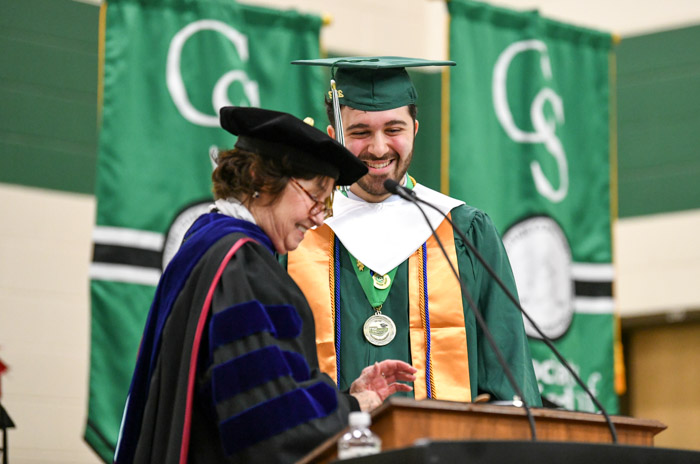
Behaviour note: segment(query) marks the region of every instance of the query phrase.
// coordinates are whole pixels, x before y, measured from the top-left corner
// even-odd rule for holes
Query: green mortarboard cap
[[[341,104],[360,110],[369,111],[383,111],[416,103],[417,92],[405,68],[412,67],[439,66],[453,66],[457,63],[450,61],[440,61],[400,57],[384,56],[382,57],[345,57],[308,60],[296,60],[291,64],[331,67],[331,79],[335,80]]]

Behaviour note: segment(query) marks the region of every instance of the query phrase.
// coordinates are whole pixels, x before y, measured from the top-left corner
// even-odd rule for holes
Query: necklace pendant
[[[375,273],[372,277],[373,281],[374,287],[381,290],[385,289],[389,287],[391,282],[391,279],[389,275],[380,275]]]
[[[367,341],[376,346],[383,346],[388,344],[395,338],[396,332],[396,326],[392,319],[378,312],[377,313],[369,317],[364,324],[363,331],[365,337]]]

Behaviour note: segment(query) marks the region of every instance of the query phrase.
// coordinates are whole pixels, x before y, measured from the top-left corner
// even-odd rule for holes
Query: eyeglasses
[[[309,211],[309,216],[314,216],[322,212],[324,213],[324,218],[326,219],[332,217],[333,213],[332,207],[334,192],[332,189],[330,196],[323,201],[318,200],[316,196],[307,191],[298,181],[293,178],[289,179],[304,192],[313,202],[313,204]]]

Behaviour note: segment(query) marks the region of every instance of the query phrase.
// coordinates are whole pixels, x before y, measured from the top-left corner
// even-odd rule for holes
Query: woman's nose
[[[315,226],[320,226],[323,224],[325,216],[325,212],[322,210],[315,214],[310,217]]]

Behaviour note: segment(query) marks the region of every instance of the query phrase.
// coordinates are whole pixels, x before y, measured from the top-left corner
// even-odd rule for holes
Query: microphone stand
[[[585,384],[548,337],[542,331],[524,309],[518,300],[507,287],[493,269],[459,228],[456,227],[447,214],[443,213],[440,209],[430,203],[418,198],[414,192],[404,187],[393,181],[393,184],[389,183],[390,179],[384,183],[387,190],[415,203],[420,208],[417,203],[422,203],[432,208],[437,211],[444,217],[470,250],[474,254],[490,275],[497,283],[500,288],[504,291],[506,295],[516,306],[523,315],[531,324],[560,362],[564,366],[595,404],[603,415],[609,427],[613,443],[618,443],[617,436],[615,427],[606,410]],[[427,221],[427,217],[421,208],[421,212]],[[393,190],[386,186],[388,185],[392,187],[397,186]],[[458,276],[458,278],[464,290],[464,286]],[[434,229],[429,225],[434,235]],[[450,267],[454,269],[450,261]]]
[[[529,406],[525,400],[524,396],[494,339],[481,313],[451,260],[450,260],[442,243],[436,233],[423,209],[418,203],[418,199],[415,193],[398,185],[395,181],[389,179],[383,184],[389,192],[398,194],[402,198],[413,203],[419,209],[438,244],[441,251],[448,263],[452,272],[458,281],[460,285],[462,292],[466,298],[470,307],[474,313],[476,319],[505,374],[509,382],[516,393],[522,406],[525,410],[530,427],[532,440],[537,442],[537,437],[536,428],[533,415]],[[517,406],[518,400],[513,403]]]

